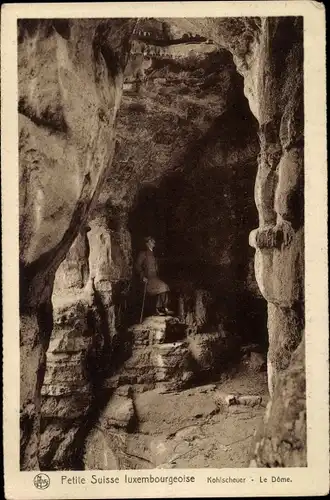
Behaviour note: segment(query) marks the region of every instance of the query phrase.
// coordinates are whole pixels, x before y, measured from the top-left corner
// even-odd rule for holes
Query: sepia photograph
[[[6,6],[2,10],[2,126],[4,282],[4,449],[7,499],[18,500],[37,498],[115,498],[323,494],[329,489],[328,350],[326,191],[324,11],[311,2],[277,2],[262,2],[205,2],[205,11],[199,2],[147,4],[77,4]]]
[[[19,195],[20,199],[21,469],[59,470],[232,467],[248,467],[251,461],[259,467],[306,467],[306,418],[304,350],[304,116],[303,87],[303,17],[231,18],[19,19],[18,28]]]

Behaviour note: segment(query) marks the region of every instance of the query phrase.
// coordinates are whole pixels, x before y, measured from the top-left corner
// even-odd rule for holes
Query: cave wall
[[[135,20],[117,20],[109,21],[20,21],[19,26],[19,58],[20,192],[21,361],[21,466],[24,470],[38,468],[37,452],[39,436],[40,394],[45,368],[45,354],[53,326],[53,306],[50,300],[56,270],[65,257],[80,230],[86,222],[99,195],[115,150],[114,132],[130,38]],[[260,152],[255,187],[255,200],[259,217],[259,227],[250,233],[250,245],[255,248],[255,272],[259,287],[268,304],[269,344],[268,365],[269,387],[273,397],[265,418],[265,424],[255,450],[254,463],[262,467],[274,462],[269,453],[269,443],[281,458],[275,460],[282,465],[306,464],[306,444],[303,430],[306,417],[304,394],[304,348],[300,346],[298,363],[292,355],[302,340],[304,319],[303,248],[303,66],[302,19],[297,18],[170,20],[177,30],[187,31],[187,25],[196,26],[197,30],[231,52],[237,69],[244,77],[244,91],[259,127]],[[292,460],[291,448],[284,453],[280,450],[284,438],[274,443],[273,438],[278,434],[275,423],[281,407],[289,404],[300,411],[286,415],[292,424],[285,439],[295,441],[296,458]],[[98,282],[100,294],[110,300],[112,288],[107,266],[102,272],[89,260],[88,265],[94,275],[94,287]],[[109,200],[109,184],[114,193],[119,186],[123,186],[133,170],[118,169],[125,176],[108,177],[105,199]],[[101,242],[100,235],[109,242],[109,228],[97,218],[90,221],[92,235]],[[85,283],[87,266],[74,271],[76,288]],[[292,379],[293,370],[298,381],[296,391],[281,391]],[[111,251],[102,244],[100,248],[109,269]],[[185,107],[186,119],[192,119]],[[149,171],[140,170],[142,177]],[[121,200],[128,194],[121,192]],[[206,119],[206,130],[211,122]],[[49,175],[55,169],[56,176]],[[67,264],[70,268],[70,254]]]
[[[255,265],[256,276],[260,289],[268,303],[270,345],[268,367],[270,392],[274,391],[277,372],[288,367],[291,353],[297,348],[302,338],[304,315],[303,301],[304,295],[304,287],[303,168],[304,123],[303,118],[303,67],[302,18],[293,20],[289,18],[281,22],[277,21],[264,20],[264,35],[262,49],[264,56],[268,58],[264,70],[269,76],[260,80],[260,92],[259,115],[261,148],[255,190],[255,197],[259,215],[259,228],[251,234],[250,243],[256,248]],[[281,40],[290,27],[290,42],[284,51]]]
[[[235,318],[244,316],[234,311],[240,303],[245,316],[251,320],[251,328],[243,328],[245,334],[251,333],[261,341],[266,340],[265,309],[251,269],[253,252],[248,245],[248,230],[257,224],[257,212],[250,194],[253,190],[257,154],[259,150],[257,135],[257,121],[253,116],[243,92],[243,79],[237,72],[232,55],[227,49],[201,41],[193,45],[184,42],[168,46],[161,27],[155,25],[155,40],[143,41],[135,39],[130,60],[126,68],[122,101],[118,116],[116,153],[112,167],[112,175],[106,183],[99,198],[100,211],[109,200],[123,213],[129,213],[129,227],[132,238],[133,260],[143,244],[143,236],[150,233],[156,235],[158,256],[162,262],[167,260],[168,264],[162,267],[163,278],[177,289],[177,271],[185,270],[184,280],[190,282],[178,288],[190,289],[183,298],[185,320],[207,328],[202,314],[195,315],[200,297],[207,295],[207,289],[217,288],[217,308],[226,301],[222,308],[222,320],[227,315],[230,301],[232,329],[235,329]],[[251,311],[256,303],[250,304],[256,298],[260,311],[254,315]],[[232,291],[234,283],[243,285]],[[200,207],[200,214],[196,217],[196,207]],[[177,299],[172,307],[177,310]],[[241,301],[240,293],[246,296]],[[212,241],[208,233],[213,233]]]
[[[249,102],[250,109],[258,120],[260,149],[255,187],[255,200],[259,217],[259,230],[251,232],[250,243],[256,250],[255,267],[259,288],[268,302],[285,307],[293,308],[303,303],[304,290],[303,285],[303,214],[304,210],[303,197],[303,157],[304,135],[303,86],[303,17],[283,17],[281,18],[249,18],[216,20],[212,19],[198,20],[175,20],[176,27],[182,33],[191,30],[191,26],[214,39],[219,45],[227,48],[232,52],[237,71],[244,77],[244,92]]]
[[[247,100],[244,96],[242,78],[236,74],[236,79],[232,78],[230,93],[227,88],[222,99],[227,102],[224,110],[200,139],[191,143],[175,171],[165,174],[160,180],[143,184],[134,201],[129,218],[135,253],[142,247],[144,234],[152,234],[156,239],[156,246],[162,277],[171,286],[173,302],[172,308],[189,323],[209,331],[221,325],[238,336],[242,335],[245,342],[259,342],[264,345],[267,337],[265,317],[266,308],[252,272],[254,253],[248,243],[249,230],[257,223],[257,211],[252,197],[259,147],[257,132],[257,122],[251,113]],[[201,299],[203,307],[198,307]]]
[[[268,362],[268,381],[272,402],[265,419],[265,435],[256,449],[256,465],[270,466],[273,462],[270,448],[281,457],[277,459],[279,466],[306,466],[306,430],[305,353],[303,341],[304,327],[304,180],[303,175],[304,147],[303,78],[303,39],[302,18],[263,19],[263,33],[260,64],[265,63],[258,82],[260,137],[261,149],[255,188],[255,197],[259,215],[259,228],[250,235],[250,242],[256,248],[255,265],[256,278],[261,291],[268,303],[268,325],[269,339]],[[277,429],[279,407],[285,408],[289,404],[293,412],[285,418],[290,421],[288,435],[284,437]],[[296,383],[296,390],[286,389]],[[284,440],[289,444],[285,449]],[[281,422],[286,426],[284,417]]]
[[[304,152],[303,54],[303,17],[286,17],[282,18],[265,18],[257,21],[243,18],[241,28],[238,32],[239,42],[230,33],[230,20],[222,32],[222,41],[231,45],[238,71],[243,75],[245,92],[251,108],[259,123],[260,152],[255,187],[255,200],[259,216],[259,227],[250,233],[250,243],[255,249],[255,274],[260,289],[268,304],[268,327],[269,339],[268,362],[268,384],[272,399],[265,417],[265,424],[257,440],[253,462],[256,466],[303,466],[307,465],[306,450],[306,420],[305,355],[303,340],[304,324],[304,180],[303,172]],[[288,431],[284,434],[278,432],[278,416],[290,404],[291,410],[281,421]],[[293,384],[297,391],[291,390]]]
[[[171,50],[171,46],[160,48],[151,44],[146,47],[142,44],[135,41],[134,50],[126,70],[121,105],[118,115],[116,153],[112,167],[112,175],[108,179],[99,198],[99,202],[105,204],[109,199],[113,205],[121,206],[129,210],[140,187],[144,184],[161,178],[165,173],[182,168],[187,159],[187,151],[195,141],[201,141],[211,128],[215,129],[214,122],[234,103],[237,87],[242,88],[242,80],[237,73],[232,56],[228,51],[215,46],[200,44],[192,48],[189,44],[178,45],[176,51]]]
[[[52,328],[52,312],[51,295],[56,270],[65,257],[97,198],[114,153],[114,136],[115,120],[121,96],[124,69],[129,51],[130,37],[135,25],[135,20],[93,21],[92,20],[21,20],[18,24],[18,55],[20,199],[20,275],[21,409],[21,468],[26,469],[38,469],[37,453],[39,437],[40,393],[45,367],[45,355]]]

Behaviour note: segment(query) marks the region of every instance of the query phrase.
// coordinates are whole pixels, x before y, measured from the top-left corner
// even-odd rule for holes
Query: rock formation
[[[305,369],[305,345],[303,340],[292,355],[288,369],[279,373],[273,396],[267,407],[263,423],[258,430],[251,466],[262,467],[306,467],[307,463],[306,452],[307,433],[306,420],[306,392]]]
[[[229,331],[251,342],[266,336],[262,323],[264,311],[260,296],[267,300],[269,345],[268,356],[268,383],[272,400],[253,457],[255,465],[304,465],[306,461],[303,346],[304,312],[303,158],[303,65],[302,18],[275,18],[124,20],[74,20],[20,21],[19,26],[20,223],[21,328],[21,465],[24,470],[38,468],[39,418],[44,415],[41,460],[63,466],[63,460],[74,461],[75,440],[83,420],[91,408],[92,383],[103,371],[113,375],[130,352],[122,327],[128,317],[132,263],[141,237],[153,230],[166,257],[161,270],[169,276],[180,318],[191,330],[190,334]],[[74,417],[65,443],[61,434],[66,416],[59,409],[67,396],[65,412],[73,410],[76,391],[60,368],[64,362],[78,370],[74,380],[84,385],[87,399]],[[214,337],[199,337],[191,347],[200,366],[219,362],[199,354]],[[294,443],[290,449],[284,446],[285,434],[278,430],[278,416],[282,414]],[[252,254],[248,250],[248,238],[255,251],[255,274],[259,291],[251,274]],[[40,395],[45,371],[45,356],[51,336],[42,404]],[[125,361],[134,369],[142,359]],[[283,408],[290,401],[296,410],[285,412]],[[187,36],[189,32],[199,33],[198,39]],[[110,356],[123,350],[123,358]],[[53,411],[54,422],[46,422]],[[77,321],[71,333],[71,320]],[[271,440],[279,435],[277,445]]]
[[[116,114],[120,103],[124,70],[129,53],[129,43],[136,21],[127,19],[99,22],[84,20],[52,20],[46,21],[24,20],[19,22],[18,46],[19,102],[20,219],[21,335],[21,467],[31,469],[38,467],[37,454],[39,437],[40,395],[45,363],[45,355],[52,328],[52,316],[51,295],[55,273],[85,222],[94,202],[98,196],[114,153],[114,134]]]

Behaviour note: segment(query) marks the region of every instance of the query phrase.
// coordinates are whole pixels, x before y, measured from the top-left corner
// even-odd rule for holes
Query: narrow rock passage
[[[166,335],[175,327],[177,332],[187,329],[187,325],[181,324],[177,318],[161,317],[149,317],[142,324],[133,326],[130,330],[133,336],[132,355],[116,375],[105,382],[105,386],[114,390],[95,428],[87,438],[84,463],[86,469],[117,469],[229,467],[245,467],[249,465],[251,447],[254,435],[263,418],[268,398],[266,373],[241,362],[231,371],[218,376],[216,382],[196,386],[197,374],[189,376],[191,334],[181,341],[166,343]]]

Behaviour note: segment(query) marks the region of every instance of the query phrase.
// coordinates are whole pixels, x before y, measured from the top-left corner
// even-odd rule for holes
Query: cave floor
[[[126,437],[126,452],[130,457],[130,468],[201,468],[248,467],[254,434],[262,420],[268,399],[266,373],[255,373],[242,369],[229,379],[221,383],[215,383],[188,389],[183,391],[170,393],[160,393],[157,389],[135,394],[134,401],[139,424],[134,433],[129,433]],[[254,406],[239,404],[228,404],[225,399],[230,395],[250,395],[263,397],[261,403]]]

